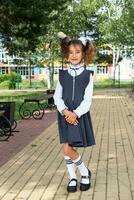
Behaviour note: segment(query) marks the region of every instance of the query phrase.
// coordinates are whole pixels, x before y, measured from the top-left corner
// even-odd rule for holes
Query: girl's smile
[[[83,53],[81,48],[80,45],[70,45],[69,49],[69,53],[68,60],[71,64],[76,65],[80,63],[83,57]]]

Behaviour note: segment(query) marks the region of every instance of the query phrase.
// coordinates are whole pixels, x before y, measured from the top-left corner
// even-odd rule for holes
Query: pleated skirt
[[[59,135],[60,143],[67,143],[74,147],[85,147],[95,145],[95,140],[93,128],[91,119],[90,112],[88,112],[80,117],[79,119],[78,117],[78,125],[69,124],[65,119],[65,117],[60,114],[58,110],[57,112],[58,125]]]

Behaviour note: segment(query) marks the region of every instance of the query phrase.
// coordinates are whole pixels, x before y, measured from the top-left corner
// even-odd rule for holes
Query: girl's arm
[[[83,101],[81,103],[74,111],[78,117],[79,118],[84,114],[88,112],[90,108],[92,100],[93,90],[93,77],[91,73],[90,78],[90,80],[88,85],[87,86],[85,90]]]
[[[63,110],[67,108],[67,107],[64,103],[63,99],[62,98],[62,93],[63,89],[61,83],[60,85],[59,79],[56,86],[56,89],[53,97],[54,99],[54,103],[57,107],[58,111],[62,114],[60,115],[64,115],[63,111],[65,111]]]

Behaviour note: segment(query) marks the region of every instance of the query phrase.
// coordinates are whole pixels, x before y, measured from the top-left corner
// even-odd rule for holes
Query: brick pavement
[[[14,130],[18,132],[13,132],[13,135],[7,140],[9,141],[0,141],[0,166],[1,166],[5,163],[14,155],[21,150],[27,145],[34,139],[38,136],[48,127],[55,121],[56,115],[56,110],[52,109],[47,109],[46,111],[45,109],[45,114],[41,120],[36,120],[32,118],[27,120],[19,120],[18,123],[17,128]]]
[[[5,164],[0,169],[0,200],[134,200],[134,103],[125,92],[124,90],[120,90],[99,90],[94,92],[93,103],[91,109],[92,120],[93,122],[96,140],[96,145],[89,148],[79,148],[79,151],[83,159],[92,172],[92,184],[91,189],[85,192],[79,192],[79,187],[77,192],[73,194],[68,194],[66,190],[66,185],[68,181],[68,175],[62,153],[62,145],[59,144],[57,124],[56,121],[34,140]],[[80,180],[80,176],[78,173],[78,177]]]

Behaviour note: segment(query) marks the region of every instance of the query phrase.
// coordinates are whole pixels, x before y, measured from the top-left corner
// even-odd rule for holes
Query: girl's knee
[[[72,150],[73,150],[71,146],[67,143],[65,144],[64,144],[63,148],[63,152],[65,156],[67,156],[71,157],[72,155]]]

